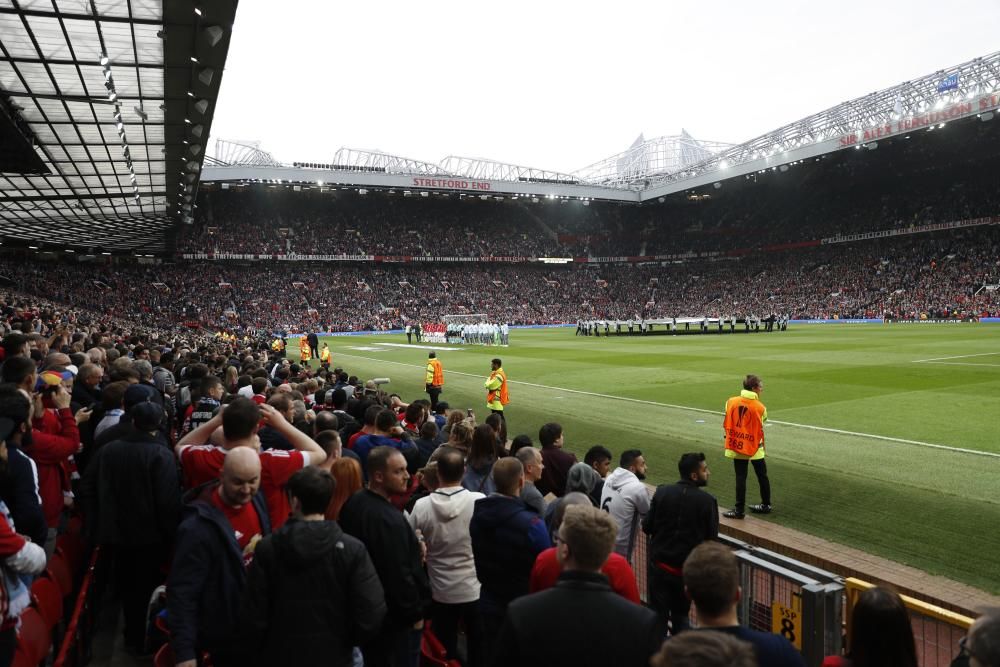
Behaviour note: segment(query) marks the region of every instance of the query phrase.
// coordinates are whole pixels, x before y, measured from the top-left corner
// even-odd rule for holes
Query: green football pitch
[[[510,436],[526,432],[537,443],[538,428],[548,420],[563,424],[567,448],[581,457],[593,444],[604,444],[617,456],[624,448],[642,448],[648,462],[648,482],[655,484],[675,481],[678,456],[687,451],[705,451],[712,475],[708,489],[726,506],[734,501],[733,470],[722,455],[722,411],[725,400],[739,391],[744,374],[757,373],[765,383],[761,398],[768,407],[767,449],[775,512],[766,519],[1000,594],[1000,324],[897,324],[893,325],[798,325],[779,333],[630,337],[575,337],[573,328],[512,331],[510,347],[490,348],[408,343],[403,335],[328,338],[335,364],[362,378],[390,377],[389,389],[407,400],[423,397],[423,370],[429,347],[435,348],[446,370],[443,399],[454,408],[473,408],[480,421],[486,416],[484,382],[493,357],[500,356],[511,383],[507,417]],[[748,481],[748,502],[758,502],[753,474]],[[299,357],[294,339],[288,356]]]

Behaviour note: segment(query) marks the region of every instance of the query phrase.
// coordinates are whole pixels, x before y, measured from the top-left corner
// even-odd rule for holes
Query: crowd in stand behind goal
[[[592,447],[581,462],[562,445],[569,435],[553,420],[536,434],[507,437],[504,407],[511,408],[500,358],[484,371],[484,420],[449,408],[443,374],[431,353],[426,378],[430,399],[403,400],[321,358],[320,365],[300,366],[262,344],[148,328],[109,318],[102,322],[38,299],[7,297],[0,300],[2,347],[0,398],[0,550],[6,567],[0,588],[0,667],[10,665],[20,641],[16,628],[30,601],[27,588],[46,565],[69,515],[82,516],[87,539],[109,558],[127,651],[182,665],[356,665],[412,667],[418,664],[509,665],[802,666],[802,658],[782,636],[748,630],[738,623],[739,573],[734,553],[717,542],[719,507],[708,491],[710,455],[687,453],[678,462],[679,479],[648,495],[643,452],[614,443]],[[828,665],[917,667],[909,621],[895,593],[878,589],[864,594],[855,609],[853,642],[845,657],[830,657]],[[963,641],[957,664],[1000,666],[1000,614],[986,613]],[[636,538],[649,535],[648,607],[642,604],[630,560]],[[168,633],[163,638],[146,622],[151,604]]]

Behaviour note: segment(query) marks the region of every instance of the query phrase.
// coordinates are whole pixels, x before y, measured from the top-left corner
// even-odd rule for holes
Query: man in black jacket
[[[198,652],[208,650],[216,667],[244,666],[248,660],[247,647],[239,643],[238,618],[246,581],[246,568],[252,560],[257,543],[270,532],[269,516],[263,496],[259,493],[261,466],[259,455],[250,447],[236,447],[226,453],[220,480],[192,489],[186,499],[185,516],[178,530],[176,541],[177,545],[167,585],[167,605],[171,644],[178,667],[195,667]]]
[[[650,505],[650,509],[643,522],[643,531],[651,537],[648,561],[648,578],[649,604],[661,617],[665,623],[669,621],[671,635],[689,628],[690,601],[685,593],[682,572],[683,563],[692,550],[703,542],[717,538],[719,521],[717,500],[701,488],[707,485],[710,474],[703,453],[685,453],[678,463],[680,479],[676,484],[658,486]]]
[[[344,533],[336,521],[325,521],[325,512],[335,488],[335,481],[327,471],[310,466],[294,474],[287,484],[293,518],[273,535],[260,541],[249,571],[241,627],[259,665],[352,665],[352,647],[365,644],[378,634],[386,613],[384,592],[367,551],[360,541]]]
[[[17,532],[30,537],[33,542],[44,546],[48,530],[39,495],[37,468],[34,461],[21,450],[21,443],[30,444],[30,437],[31,401],[9,383],[0,387],[0,428],[5,446],[0,451],[0,497],[7,505]],[[16,357],[11,360],[11,366],[20,361],[23,357]]]
[[[560,665],[647,665],[662,641],[662,626],[656,614],[623,598],[614,592],[600,569],[611,553],[617,534],[617,527],[608,513],[584,504],[566,507],[564,518],[559,530],[558,558],[563,570],[555,587],[511,602],[495,645],[493,664],[497,667],[516,665],[520,667]]]
[[[180,517],[180,485],[175,461],[160,432],[164,415],[162,407],[150,401],[133,406],[129,412],[132,428],[129,433],[101,448],[90,462],[81,484],[81,498],[88,520],[85,527],[89,538],[98,545],[112,546],[114,580],[123,605],[125,645],[132,650],[143,653],[147,606],[153,590],[163,582],[163,566],[168,558]]]
[[[314,359],[319,359],[319,342],[318,335],[314,332],[308,334],[307,341],[311,351],[311,357]]]
[[[389,496],[407,491],[409,478],[406,460],[398,450],[386,445],[373,448],[367,458],[369,485],[349,498],[341,509],[340,522],[344,532],[357,538],[366,546],[386,595],[388,614],[378,636],[362,647],[365,665],[369,667],[417,667],[424,614],[430,602],[430,585],[422,565],[421,546],[413,530],[402,513],[389,502]]]

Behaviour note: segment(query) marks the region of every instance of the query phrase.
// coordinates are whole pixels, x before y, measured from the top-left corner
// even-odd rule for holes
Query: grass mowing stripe
[[[768,424],[778,425],[850,436],[860,438],[869,438],[903,444],[1000,459],[1000,454],[991,452],[918,441],[850,431],[832,428],[769,419]],[[514,384],[609,399],[721,416],[724,412],[693,407],[599,393],[522,381],[509,380],[510,384]],[[368,357],[340,352],[340,356],[349,357],[422,369],[422,365]],[[445,373],[475,377],[480,377],[475,374],[452,370]]]

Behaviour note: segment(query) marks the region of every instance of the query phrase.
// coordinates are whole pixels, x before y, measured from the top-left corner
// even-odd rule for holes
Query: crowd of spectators
[[[179,253],[239,253],[279,255],[304,254],[419,256],[540,256],[558,249],[556,240],[542,237],[530,213],[522,207],[498,204],[495,200],[484,201],[476,197],[405,197],[401,194],[375,193],[360,196],[352,191],[332,189],[326,192],[251,190],[244,192],[232,191],[203,192],[199,208],[202,212],[198,225],[180,229],[176,248]]]
[[[266,344],[176,330],[157,330],[113,320],[91,321],[79,310],[9,294],[0,296],[0,452],[0,548],[14,576],[0,580],[0,665],[9,665],[18,641],[15,629],[34,576],[42,570],[71,514],[82,516],[85,536],[109,558],[115,596],[121,602],[125,646],[133,655],[160,651],[157,665],[318,664],[416,667],[422,652],[466,665],[580,665],[802,667],[802,658],[783,637],[741,627],[736,610],[740,598],[738,561],[730,549],[712,540],[718,529],[717,504],[704,490],[708,477],[704,454],[685,454],[678,465],[681,481],[660,487],[649,501],[643,456],[637,449],[617,454],[602,446],[592,447],[581,463],[565,450],[562,426],[549,422],[538,431],[539,449],[526,433],[507,439],[504,421],[493,414],[480,425],[474,416],[421,398],[407,402],[337,368],[294,364]],[[877,589],[863,594],[854,609],[848,657],[830,656],[829,666],[917,665],[907,612],[894,592]],[[630,559],[637,518],[652,539],[650,566],[677,573],[695,609],[696,629],[688,629],[686,610],[668,623],[655,578],[649,578],[651,609],[641,604]],[[976,667],[1000,664],[1000,616],[989,611],[975,623],[961,649]],[[687,492],[701,494],[705,527],[678,543],[675,523],[686,505],[675,500]],[[647,500],[629,505],[635,516],[619,516],[627,483]]]
[[[90,313],[90,318],[116,318],[145,326],[174,327],[187,323],[214,329],[222,328],[253,336],[278,331],[326,330],[337,331],[385,330],[416,322],[433,323],[450,314],[485,314],[489,320],[514,324],[568,323],[583,319],[639,320],[666,317],[766,317],[773,314],[793,318],[872,318],[911,319],[995,316],[1000,314],[1000,279],[1000,231],[996,225],[958,230],[723,258],[691,260],[672,264],[596,264],[563,266],[495,263],[399,264],[357,262],[287,263],[178,262],[161,264],[25,262],[18,258],[0,259],[0,273],[31,287],[31,294]]]

